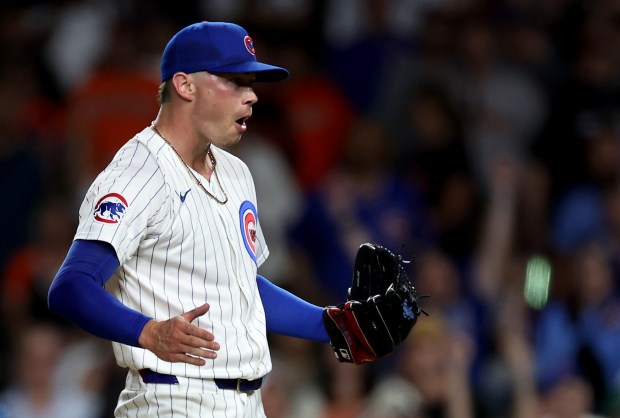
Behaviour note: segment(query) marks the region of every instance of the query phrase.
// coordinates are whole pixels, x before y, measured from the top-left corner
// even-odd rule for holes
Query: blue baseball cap
[[[174,35],[168,43],[163,52],[161,64],[161,76],[162,82],[171,78],[176,72],[194,73],[192,72],[207,71],[213,73],[255,73],[257,82],[271,82],[283,80],[289,75],[288,70],[275,66],[259,62],[257,60],[253,42],[245,29],[238,25],[224,22],[208,22],[204,21],[187,26]]]

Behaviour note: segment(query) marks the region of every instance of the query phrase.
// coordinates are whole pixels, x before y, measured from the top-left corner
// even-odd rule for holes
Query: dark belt
[[[213,380],[219,389],[228,390],[236,390],[242,392],[248,392],[257,390],[261,388],[263,379],[261,378],[253,380],[239,379],[227,379],[215,378]],[[146,383],[179,384],[177,377],[173,375],[169,375],[156,372],[149,369],[140,369],[139,372],[145,384]]]

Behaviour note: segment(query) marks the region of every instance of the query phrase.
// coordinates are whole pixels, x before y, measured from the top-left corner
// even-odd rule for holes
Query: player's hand
[[[182,362],[200,366],[205,365],[205,359],[213,359],[217,357],[216,351],[221,347],[215,340],[213,334],[191,323],[197,318],[205,314],[210,308],[207,303],[190,311],[164,321],[152,320],[146,324],[139,338],[139,342],[142,347],[151,351],[160,359],[170,362]]]

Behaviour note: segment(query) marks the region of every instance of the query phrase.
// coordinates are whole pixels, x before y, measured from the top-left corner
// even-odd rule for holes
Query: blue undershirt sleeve
[[[125,306],[107,291],[103,287],[119,266],[119,262],[114,249],[110,244],[103,241],[75,240],[68,252],[67,256],[52,283],[48,295],[48,305],[51,310],[86,331],[102,338],[133,346],[140,347],[138,340],[143,328],[151,318]]]
[[[278,334],[321,342],[329,342],[329,338],[324,327],[322,320],[323,308],[311,304],[272,283],[261,275],[257,275],[257,279],[258,287],[265,311],[268,331]]]

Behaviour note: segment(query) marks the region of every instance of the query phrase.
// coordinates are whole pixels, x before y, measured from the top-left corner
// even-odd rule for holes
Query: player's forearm
[[[258,287],[265,310],[268,331],[278,334],[321,342],[329,342],[329,338],[325,330],[322,320],[322,314],[324,308],[316,306],[275,285],[261,275],[257,276]]]
[[[151,318],[146,316],[123,305],[102,287],[119,265],[113,248],[107,244],[94,241],[75,241],[54,280],[49,290],[48,303],[50,310],[54,312],[88,332],[102,338],[134,346],[139,346],[138,339],[143,328]]]

